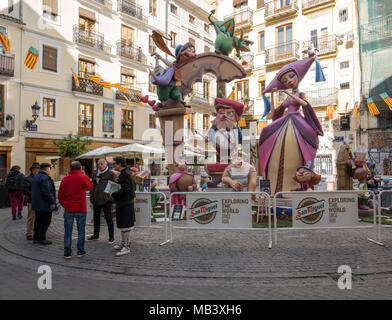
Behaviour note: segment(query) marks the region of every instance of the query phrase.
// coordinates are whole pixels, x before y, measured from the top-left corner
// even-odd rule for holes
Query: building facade
[[[356,102],[360,100],[360,69],[358,47],[357,22],[355,4],[353,0],[224,0],[219,2],[219,20],[234,17],[238,36],[242,32],[244,36],[254,42],[250,53],[243,54],[243,58],[247,63],[247,78],[230,84],[230,88],[234,85],[236,98],[249,104],[248,111],[252,117],[245,117],[252,121],[258,120],[264,111],[262,92],[266,85],[271,81],[282,66],[305,57],[302,52],[311,45],[318,50],[318,56],[327,81],[315,83],[315,67],[313,66],[301,83],[299,89],[304,92],[315,110],[324,130],[324,136],[320,138],[320,145],[315,164],[315,170],[324,175],[336,175],[335,161],[340,145],[344,142],[356,147],[356,119],[350,120],[350,115]],[[330,105],[335,106],[332,120],[327,117],[327,110]],[[280,104],[286,96],[282,93],[276,97],[276,103]],[[271,120],[259,124],[260,130]]]
[[[149,74],[155,65],[155,59],[150,55],[157,50],[151,38],[151,32],[155,29],[174,37],[168,44],[173,51],[177,44],[193,41],[198,53],[212,48],[214,34],[206,25],[210,7],[206,1],[110,0],[19,0],[21,1],[0,1],[0,32],[6,33],[11,43],[11,54],[0,52],[1,93],[0,126],[0,165],[3,175],[13,165],[20,165],[25,172],[34,161],[42,162],[57,155],[58,149],[53,143],[53,139],[61,139],[69,133],[80,133],[93,139],[90,150],[104,145],[115,147],[135,142],[144,143],[150,135],[149,130],[159,135],[159,124],[152,109],[140,103],[140,96],[147,94],[157,100],[156,90],[149,82]],[[127,106],[127,101],[121,92],[112,88],[106,88],[90,80],[89,76],[99,76],[100,80],[120,84],[130,90],[126,95],[131,104]],[[38,62],[34,69],[28,69],[24,63],[30,47],[39,51]],[[68,163],[61,159],[53,177],[58,178],[67,171]],[[197,105],[204,109],[206,101],[202,90],[207,86],[201,82],[196,88],[202,92]],[[36,103],[41,107],[33,125],[25,123],[32,120],[32,106]],[[203,116],[196,116],[197,123],[203,124]],[[204,91],[213,90],[213,79],[210,80],[211,89]]]

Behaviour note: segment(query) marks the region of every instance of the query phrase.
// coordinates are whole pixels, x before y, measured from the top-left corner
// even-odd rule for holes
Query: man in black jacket
[[[116,157],[114,160],[114,166],[115,170],[120,172],[117,182],[120,184],[121,188],[120,190],[111,194],[111,198],[116,202],[116,218],[117,226],[121,233],[122,241],[121,245],[115,245],[115,250],[120,250],[115,256],[119,256],[125,255],[130,253],[130,231],[133,226],[135,221],[134,202],[136,185],[129,172],[126,167],[126,160],[122,157]]]
[[[104,159],[99,159],[97,163],[98,170],[97,171],[92,179],[94,186],[90,193],[90,200],[93,205],[94,215],[94,234],[86,240],[91,241],[98,240],[100,231],[100,222],[101,210],[103,210],[105,218],[108,228],[109,235],[109,239],[108,244],[113,244],[114,240],[114,229],[112,217],[112,203],[110,199],[110,195],[104,192],[105,189],[109,181],[115,181],[116,176],[113,172],[109,170],[107,161]]]
[[[54,183],[50,176],[51,166],[49,163],[42,163],[40,166],[40,170],[33,180],[32,185],[32,209],[36,212],[33,239],[35,243],[46,245],[52,244],[52,242],[46,239],[46,233],[51,222],[52,213],[56,208],[56,191]]]
[[[24,178],[23,191],[24,194],[26,198],[28,209],[28,213],[26,227],[26,239],[29,240],[33,240],[33,232],[35,217],[35,212],[32,208],[31,191],[32,193],[32,182],[34,177],[38,172],[40,167],[38,162],[34,162],[29,170],[30,170],[30,174]]]

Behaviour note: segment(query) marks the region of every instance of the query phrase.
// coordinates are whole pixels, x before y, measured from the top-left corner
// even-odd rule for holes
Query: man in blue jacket
[[[52,212],[56,207],[56,192],[54,183],[50,176],[51,166],[49,163],[42,163],[40,166],[40,170],[34,178],[32,182],[32,208],[36,213],[34,228],[34,235],[33,237],[34,243],[38,243],[44,245],[49,245],[53,243],[46,239],[46,233],[51,222]]]

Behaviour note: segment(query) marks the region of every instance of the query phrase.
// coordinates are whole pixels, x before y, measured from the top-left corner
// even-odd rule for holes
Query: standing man
[[[20,166],[14,165],[11,169],[6,178],[6,185],[11,203],[12,213],[13,220],[16,220],[16,214],[18,214],[18,218],[22,220],[22,215],[24,200],[23,187],[24,175],[20,171]]]
[[[53,243],[46,239],[46,233],[51,222],[52,215],[52,211],[56,209],[56,191],[54,183],[50,176],[51,166],[49,163],[42,163],[40,166],[40,170],[34,178],[32,182],[32,208],[35,212],[34,233],[33,239],[34,243],[38,243],[44,245],[49,245]]]
[[[28,212],[26,227],[26,239],[29,240],[33,240],[33,233],[35,217],[35,212],[32,208],[32,182],[35,176],[39,171],[40,166],[38,162],[34,162],[29,170],[30,170],[30,174],[24,178],[23,192],[27,200]]]
[[[115,181],[116,175],[111,171],[109,169],[107,161],[104,159],[99,159],[97,163],[98,169],[94,176],[92,180],[94,186],[90,194],[90,200],[93,205],[94,215],[94,235],[87,239],[89,241],[94,241],[99,239],[100,227],[100,220],[101,210],[103,210],[105,218],[108,228],[109,235],[109,239],[108,244],[113,244],[114,240],[114,229],[112,217],[112,203],[110,199],[110,195],[104,192],[109,180],[110,181]]]
[[[86,253],[84,248],[85,238],[85,230],[87,211],[86,192],[92,190],[93,185],[88,176],[82,173],[81,168],[81,164],[78,160],[71,163],[69,175],[63,178],[61,182],[58,194],[60,204],[64,207],[65,211],[64,212],[64,258],[69,259],[71,258],[72,232],[74,219],[76,220],[78,232],[77,251],[77,256],[82,258]]]
[[[133,226],[135,221],[134,202],[136,185],[129,172],[126,168],[126,160],[122,157],[116,157],[114,160],[114,166],[115,170],[120,172],[117,182],[120,184],[121,188],[120,190],[111,194],[111,198],[116,202],[116,218],[117,226],[121,233],[122,241],[121,245],[115,245],[114,248],[119,251],[115,256],[122,256],[130,253],[130,231]]]

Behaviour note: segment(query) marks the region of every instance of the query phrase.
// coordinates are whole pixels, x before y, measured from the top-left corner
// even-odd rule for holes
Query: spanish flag
[[[332,105],[328,105],[327,110],[327,116],[329,120],[333,120],[334,118],[334,112],[335,106],[331,104]]]
[[[392,112],[392,100],[388,95],[386,92],[380,94],[381,97],[388,106]]]
[[[72,73],[76,88],[77,87],[79,87],[79,80],[77,76],[73,71]]]
[[[374,116],[380,114],[380,113],[372,98],[368,98],[367,101],[368,107],[371,115]]]
[[[120,90],[121,86],[121,84],[119,83],[115,83],[111,84],[112,87],[117,89]]]
[[[32,70],[34,69],[38,61],[39,53],[39,51],[33,47],[31,46],[30,46],[24,63],[26,67]]]
[[[93,75],[88,75],[88,78],[93,81],[99,84],[100,80],[99,76]]]
[[[127,101],[126,108],[129,108],[131,105],[131,103],[125,94],[124,97],[126,100]]]
[[[12,53],[11,52],[11,47],[10,42],[8,38],[5,34],[1,33],[0,34],[0,42],[3,48],[4,52]]]

